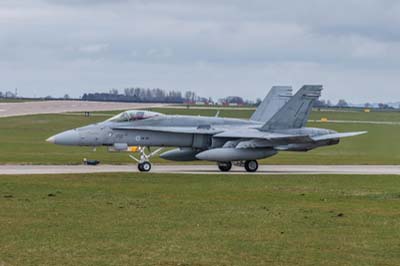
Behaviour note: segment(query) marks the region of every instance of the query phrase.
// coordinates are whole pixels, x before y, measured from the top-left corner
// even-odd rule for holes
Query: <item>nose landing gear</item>
[[[158,153],[163,149],[161,148],[160,148],[152,152],[151,152],[149,146],[148,149],[150,152],[150,154],[146,154],[145,152],[145,148],[147,147],[139,147],[138,151],[140,154],[140,159],[138,159],[134,156],[133,155],[129,155],[129,157],[136,161],[138,164],[138,170],[141,172],[148,172],[151,170],[152,166],[149,159]]]
[[[151,163],[146,161],[147,162],[139,163],[138,166],[138,170],[142,172],[149,172],[151,169]]]

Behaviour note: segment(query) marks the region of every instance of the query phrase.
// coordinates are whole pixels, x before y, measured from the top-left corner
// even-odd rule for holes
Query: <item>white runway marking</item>
[[[259,175],[271,175],[275,174],[282,175],[298,174],[303,175],[317,175],[321,174],[350,175],[400,175],[400,166],[394,165],[264,165],[260,166],[259,171],[255,173],[247,173],[242,167],[234,167],[231,172],[227,173],[219,171],[216,165],[153,165],[151,172],[158,174],[162,173],[189,174],[237,174],[250,175],[254,174]],[[68,174],[91,173],[115,173],[119,172],[138,173],[137,165],[100,165],[96,166],[74,165],[0,165],[0,175],[16,175],[39,174]]]

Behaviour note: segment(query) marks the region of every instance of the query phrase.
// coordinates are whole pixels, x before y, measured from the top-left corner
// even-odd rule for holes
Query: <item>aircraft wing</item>
[[[268,136],[283,135],[281,134],[277,134],[264,132],[254,129],[244,129],[240,130],[230,130],[219,133],[215,135],[214,136],[214,137],[227,138],[246,138],[244,139],[253,138],[257,138],[264,139]]]
[[[213,137],[225,138],[229,138],[256,139],[265,140],[275,144],[284,143],[308,143],[314,141],[307,135],[294,135],[277,133],[263,132],[258,130],[252,129],[248,129],[246,130],[239,130],[227,131],[214,135]]]
[[[284,143],[308,143],[313,141],[309,136],[305,135],[293,135],[274,133],[263,132],[258,130],[253,129],[239,130],[233,130],[223,131],[225,130],[220,128],[218,129],[214,128],[202,127],[171,127],[149,126],[134,126],[132,127],[127,126],[123,127],[115,127],[112,129],[119,130],[139,130],[170,133],[195,134],[202,134],[213,135],[213,137],[224,138],[231,138],[238,139],[236,138],[249,139],[259,139],[267,141],[271,143],[277,144]]]
[[[232,131],[227,131],[214,135],[214,137],[229,138],[234,138],[239,139],[237,138],[248,139],[254,139],[265,140],[275,144],[286,143],[313,143],[321,141],[333,139],[337,139],[365,134],[367,133],[367,131],[353,132],[337,133],[318,136],[313,137],[308,135],[296,135],[276,133],[263,132],[258,130],[252,129],[246,129],[248,130]]]
[[[113,127],[113,129],[118,130],[137,130],[150,131],[159,132],[172,133],[193,134],[205,134],[212,135],[223,132],[223,130],[219,129],[212,128],[206,127],[171,127],[149,126],[134,126],[132,127],[127,126],[123,127]]]
[[[195,134],[200,134],[213,135],[213,137],[221,138],[244,139],[257,139],[275,145],[285,144],[290,143],[294,144],[311,143],[332,139],[336,139],[361,135],[367,133],[366,131],[356,132],[337,133],[312,137],[308,135],[300,135],[265,132],[254,129],[232,130],[226,130],[219,128],[220,129],[209,127],[171,127],[149,126],[134,126],[132,127],[127,126],[123,127],[114,127],[115,130],[139,130],[170,133]]]
[[[359,132],[352,132],[338,133],[323,135],[315,137],[312,138],[312,140],[317,142],[318,141],[328,140],[333,139],[338,139],[347,137],[351,137],[365,134],[368,132],[366,131],[361,131]]]

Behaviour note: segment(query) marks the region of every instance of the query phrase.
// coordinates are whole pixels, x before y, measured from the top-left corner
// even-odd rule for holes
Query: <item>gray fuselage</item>
[[[121,122],[106,121],[66,131],[54,136],[55,140],[55,144],[67,145],[90,146],[110,146],[116,143],[125,143],[129,146],[157,146],[186,147],[207,148],[208,144],[203,143],[207,139],[211,140],[211,135],[205,134],[181,133],[158,131],[157,130],[163,128],[203,128],[206,130],[210,128],[219,129],[239,128],[243,127],[247,128],[260,126],[261,123],[238,119],[212,117],[192,116],[163,115],[141,120]],[[136,127],[150,127],[154,130],[149,130],[133,129]],[[130,128],[128,129],[115,129],[117,128]]]
[[[172,147],[184,147],[204,150],[204,149],[221,147],[233,138],[213,138],[215,133],[231,130],[246,130],[251,129],[256,130],[262,126],[262,123],[258,122],[240,119],[197,116],[167,115],[158,115],[146,119],[122,122],[106,121],[66,131],[59,134],[53,137],[55,144],[81,146],[111,146],[121,144],[125,144],[128,146],[149,146]],[[310,128],[294,129],[277,131],[277,133],[317,136],[332,133],[333,131],[324,129]],[[291,150],[308,150],[315,147],[293,146]],[[196,133],[192,133],[189,129],[196,129]],[[200,128],[200,135],[198,132]]]

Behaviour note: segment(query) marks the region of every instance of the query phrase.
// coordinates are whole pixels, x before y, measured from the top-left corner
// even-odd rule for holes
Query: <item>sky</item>
[[[18,89],[20,96],[62,96],[67,93],[75,98],[86,92],[107,91],[112,88],[144,87],[186,91],[190,89],[203,96],[217,98],[229,95],[237,95],[250,99],[263,98],[272,85],[292,85],[295,90],[306,84],[320,84],[324,86],[323,98],[335,101],[342,98],[354,103],[400,101],[400,0],[317,0],[291,1],[248,0],[38,0],[0,0],[0,91]]]

